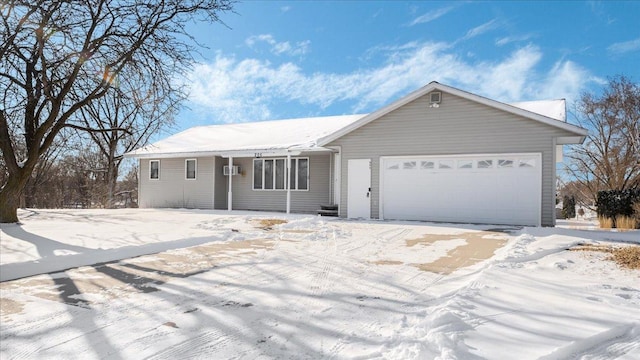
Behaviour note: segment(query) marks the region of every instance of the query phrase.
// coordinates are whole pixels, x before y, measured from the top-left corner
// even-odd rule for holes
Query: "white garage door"
[[[381,158],[381,210],[383,219],[425,220],[432,221],[522,225],[540,225],[541,183],[541,155],[535,154],[501,154],[445,156],[385,157]]]

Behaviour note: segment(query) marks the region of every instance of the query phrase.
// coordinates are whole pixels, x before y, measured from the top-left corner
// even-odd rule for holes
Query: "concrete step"
[[[322,209],[317,211],[319,215],[324,216],[331,216],[335,217],[339,216],[338,210],[330,210]]]

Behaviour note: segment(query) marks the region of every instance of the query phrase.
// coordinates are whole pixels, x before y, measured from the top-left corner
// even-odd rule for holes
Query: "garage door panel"
[[[541,171],[540,154],[512,154],[508,156],[496,154],[479,156],[467,155],[456,157],[420,157],[383,159],[382,169],[382,181],[383,217],[389,219],[397,219],[510,224],[538,225],[540,213]]]

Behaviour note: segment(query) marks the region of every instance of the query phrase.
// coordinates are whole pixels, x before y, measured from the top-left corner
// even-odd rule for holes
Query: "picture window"
[[[286,159],[280,158],[275,158],[271,159],[253,159],[253,190],[286,190],[285,186],[287,178],[286,163]],[[309,158],[291,158],[291,173],[289,186],[291,190],[308,190],[309,186]]]

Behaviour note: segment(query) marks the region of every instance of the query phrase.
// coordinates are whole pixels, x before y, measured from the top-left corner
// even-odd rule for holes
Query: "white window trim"
[[[185,180],[193,181],[191,180],[197,180],[197,172],[198,174],[197,167],[197,159],[193,158],[195,159],[185,159],[185,166],[184,168]],[[189,178],[188,175],[188,167],[187,165],[189,161],[194,161],[194,176],[193,178]]]
[[[156,181],[160,180],[161,176],[160,177],[161,169],[160,159],[155,159],[153,160],[149,160],[149,180]],[[158,166],[158,174],[157,178],[152,178],[152,166],[150,165],[154,162],[157,162]]]
[[[287,158],[274,157],[272,158],[254,158],[252,162],[252,183],[251,186],[252,191],[281,191],[279,192],[287,191],[289,185],[287,181],[287,166],[286,162]],[[296,168],[295,184],[295,188],[289,189],[292,191],[309,191],[310,187],[310,179],[311,175],[310,166],[310,162],[309,157],[291,157],[291,166]],[[297,161],[301,159],[307,160],[307,189],[298,189],[298,168]],[[276,173],[275,168],[276,170],[275,160],[285,160],[285,172],[284,177],[285,187],[282,189],[275,189],[276,179],[275,175]],[[273,181],[274,189],[265,189],[265,170],[264,161],[267,160],[274,160],[273,167]],[[263,161],[262,170],[262,189],[255,189],[255,174],[253,174],[255,170],[254,161]]]

